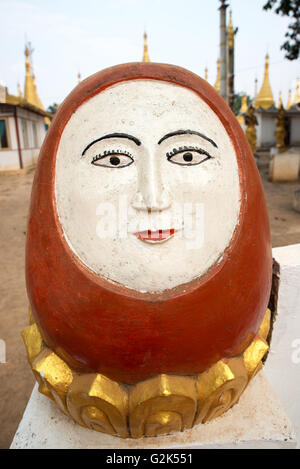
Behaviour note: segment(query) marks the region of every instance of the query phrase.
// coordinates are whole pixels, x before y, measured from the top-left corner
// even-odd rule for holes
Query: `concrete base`
[[[252,381],[240,399],[239,403],[222,416],[211,422],[180,433],[152,438],[144,438],[139,440],[127,439],[122,439],[93,431],[80,426],[67,417],[50,401],[43,395],[39,394],[36,385],[34,389],[21,422],[12,443],[11,448],[28,448],[49,449],[53,448],[82,449],[143,449],[147,448],[186,449],[272,448],[279,448],[286,449],[295,448],[297,444],[292,426],[275,394],[264,375],[261,371]]]
[[[299,214],[300,212],[300,189],[299,189],[294,192],[293,205],[294,210],[298,212]]]
[[[300,153],[294,153],[289,150],[285,152],[272,155],[269,166],[269,177],[270,181],[275,182],[280,182],[297,181],[299,177],[300,165]]]
[[[277,315],[273,330],[270,352],[266,361],[264,368],[264,373],[279,399],[285,411],[292,422],[296,433],[296,438],[300,447],[300,401],[299,397],[300,383],[300,270],[300,244],[296,244],[273,249],[273,256],[280,265],[280,281],[277,310]]]

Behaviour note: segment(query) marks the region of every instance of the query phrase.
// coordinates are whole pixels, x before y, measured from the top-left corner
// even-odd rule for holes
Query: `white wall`
[[[300,145],[300,115],[296,116],[292,116],[290,119],[290,146],[295,146]]]
[[[24,168],[34,165],[37,161],[39,155],[39,151],[43,142],[46,133],[44,121],[44,117],[31,111],[17,107],[17,118],[23,165]],[[0,171],[20,169],[18,146],[15,121],[14,115],[9,114],[1,114],[1,117],[6,117],[9,136],[10,148],[4,150],[0,150]],[[22,118],[27,122],[28,148],[25,147],[22,130]],[[36,126],[37,134],[37,147],[34,140],[33,123],[35,122]]]
[[[16,129],[15,124],[15,120],[14,116],[10,113],[1,113],[0,118],[5,118],[6,122],[6,128],[8,136],[9,148],[5,149],[0,149],[0,170],[11,170],[20,168],[18,151],[17,150],[18,147],[17,142]]]
[[[271,115],[267,115],[262,113],[257,113],[258,126],[257,129],[257,148],[269,148],[276,145],[276,141],[275,134],[276,127],[275,116]]]

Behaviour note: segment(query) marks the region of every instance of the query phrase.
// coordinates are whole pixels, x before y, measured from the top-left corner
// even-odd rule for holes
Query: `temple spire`
[[[78,80],[78,85],[81,81],[81,75],[79,71],[77,76]]]
[[[23,98],[21,88],[20,83],[17,84],[18,93],[18,97],[20,102],[21,102]]]
[[[256,76],[254,86],[254,93],[253,106],[255,106],[255,103],[257,99],[258,93],[258,80]]]
[[[36,107],[45,110],[38,95],[36,83],[32,68],[32,53],[33,51],[30,43],[27,43],[25,47],[25,66],[26,72],[25,77],[24,96],[24,100]]]
[[[208,69],[206,66],[205,71],[205,80],[208,81]]]
[[[220,59],[218,59],[217,62],[217,74],[216,81],[214,87],[216,90],[216,91],[220,92]]]
[[[34,104],[34,86],[31,74],[31,70],[30,59],[31,50],[30,43],[27,43],[25,47],[25,77],[24,94],[24,98],[28,103],[33,104]]]
[[[286,108],[286,109],[290,109],[292,105],[292,103],[291,90],[289,90],[288,95],[288,102]]]
[[[235,68],[235,36],[237,29],[235,30],[233,26],[232,17],[232,10],[230,10],[229,15],[229,23],[227,29],[227,93],[228,103],[231,109],[234,110],[235,94],[234,88]]]
[[[268,109],[269,108],[273,105],[275,104],[273,97],[273,95],[269,79],[269,56],[267,53],[265,60],[265,65],[264,78],[262,86],[255,102],[255,108],[259,108],[260,107],[264,109]]]
[[[37,88],[35,79],[35,75],[33,73],[32,77],[34,92],[34,105],[40,109],[42,109],[44,110],[43,104],[42,104],[37,92]]]
[[[233,48],[234,46],[234,36],[235,34],[233,26],[232,17],[232,11],[230,8],[229,15],[229,23],[227,29],[227,36],[228,46],[229,48]]]
[[[244,94],[243,95],[241,99],[241,106],[240,113],[242,113],[242,114],[246,113],[248,109],[247,96],[248,95]]]
[[[279,94],[278,109],[279,109],[283,106],[282,99],[282,93],[280,90]]]
[[[226,0],[220,0],[221,4],[219,9],[220,13],[220,93],[223,98],[227,103],[228,99],[228,80],[227,59],[227,38],[226,15],[226,10],[229,4],[226,4]]]
[[[293,103],[293,105],[299,104],[300,102],[300,88],[299,79],[298,77],[296,87],[296,91]]]
[[[144,47],[143,62],[150,62],[150,61],[149,57],[148,52],[147,35],[145,31],[144,34]]]

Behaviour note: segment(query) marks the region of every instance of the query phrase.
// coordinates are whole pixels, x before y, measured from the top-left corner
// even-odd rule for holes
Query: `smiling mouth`
[[[176,230],[174,229],[167,229],[165,230],[157,230],[155,231],[151,230],[147,230],[139,232],[134,233],[136,237],[142,241],[153,244],[156,243],[161,243],[168,240],[169,239],[174,235]]]

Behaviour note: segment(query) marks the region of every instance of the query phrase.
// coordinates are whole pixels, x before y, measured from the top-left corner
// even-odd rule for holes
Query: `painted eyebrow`
[[[128,139],[132,141],[138,146],[142,145],[141,144],[141,141],[135,137],[131,135],[123,133],[114,133],[106,135],[105,135],[93,141],[87,145],[87,147],[83,150],[82,155],[83,156],[88,149],[94,144],[102,140],[112,138],[123,138]]]
[[[214,147],[218,148],[217,144],[211,139],[200,132],[187,129],[188,130],[180,130],[169,133],[164,136],[159,140],[158,144],[160,144],[165,140],[168,138],[178,135],[184,135],[188,134],[197,135],[201,137],[211,143]]]

